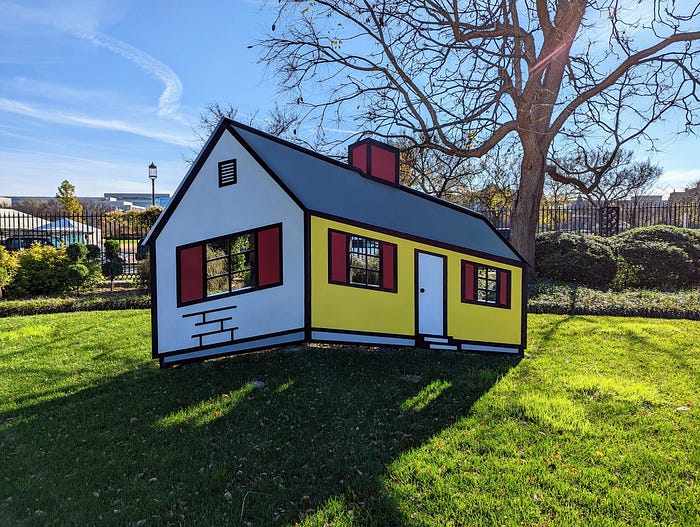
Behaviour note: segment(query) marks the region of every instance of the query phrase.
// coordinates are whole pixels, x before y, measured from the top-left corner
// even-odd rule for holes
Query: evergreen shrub
[[[536,273],[539,277],[597,287],[610,284],[615,276],[617,269],[617,261],[609,244],[606,239],[601,237],[570,232],[547,232],[536,235],[535,247]]]
[[[645,286],[659,287],[700,284],[700,231],[665,225],[650,226],[632,229],[611,238],[612,247],[617,256],[622,259],[621,274],[625,275],[622,286]],[[673,248],[679,249],[685,254],[685,258],[675,250]]]

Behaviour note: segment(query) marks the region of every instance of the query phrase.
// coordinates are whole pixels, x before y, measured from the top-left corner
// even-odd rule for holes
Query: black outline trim
[[[399,334],[367,331],[343,329],[334,328],[336,329],[317,327],[312,327],[311,330],[312,332],[317,331],[332,333],[336,333],[349,334],[361,336],[375,336],[391,338],[403,338],[413,340],[415,341],[416,339],[415,335],[407,334]]]
[[[154,242],[149,249],[149,265],[151,301],[151,337],[152,341],[151,346],[151,358],[154,359],[158,357],[158,322],[157,295],[156,252],[156,245]]]
[[[282,222],[277,223],[203,240],[182,245],[176,247],[176,271],[177,305],[178,308],[194,305],[201,303],[266,289],[283,285],[283,258],[282,241],[283,235]],[[280,281],[262,286],[257,286],[244,288],[231,291],[227,293],[223,293],[212,296],[206,296],[207,287],[206,256],[206,251],[204,247],[202,248],[203,268],[203,298],[186,302],[182,302],[181,298],[179,253],[183,250],[197,246],[206,246],[206,244],[225,239],[246,234],[250,234],[254,236],[256,245],[255,250],[257,260],[257,234],[261,231],[271,229],[276,227],[279,228],[280,250],[279,256],[280,262]],[[258,279],[258,268],[259,266],[256,260],[255,276],[256,280]]]
[[[304,263],[304,307],[304,328],[306,341],[310,341],[311,337],[312,311],[312,292],[311,259],[312,250],[311,245],[311,215],[306,209],[303,214],[304,249],[303,253]]]
[[[235,344],[239,344],[267,338],[271,338],[299,332],[304,332],[304,327],[288,330],[284,330],[276,332],[237,339],[233,341],[208,345],[197,347],[185,348],[162,353],[158,356],[159,358],[197,352]]]
[[[291,340],[283,343],[255,346],[238,350],[231,350],[218,353],[208,354],[203,356],[179,360],[174,360],[166,364],[163,359],[168,357],[206,351],[220,347],[224,347],[246,342],[290,334],[304,332],[303,327],[298,329],[285,331],[263,335],[258,337],[252,337],[231,342],[215,345],[205,347],[201,349],[194,349],[180,350],[173,352],[168,352],[157,357],[159,361],[160,368],[167,368],[181,364],[196,363],[207,360],[229,356],[238,355],[263,350],[271,350],[295,344],[305,343],[305,340]]]

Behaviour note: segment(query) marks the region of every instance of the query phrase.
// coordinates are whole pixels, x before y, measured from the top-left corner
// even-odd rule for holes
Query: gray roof
[[[515,261],[522,262],[518,254],[497,233],[484,217],[474,212],[405,188],[388,185],[363,176],[355,170],[334,161],[235,122],[230,122],[231,127],[304,206],[311,211],[339,217],[418,237],[464,248]]]

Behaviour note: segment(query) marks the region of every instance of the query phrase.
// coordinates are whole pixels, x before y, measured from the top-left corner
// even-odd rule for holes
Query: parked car
[[[46,246],[52,246],[59,249],[64,244],[61,239],[50,235],[32,234],[30,235],[17,235],[8,237],[4,242],[6,249],[12,251],[30,248],[33,244],[38,244]]]

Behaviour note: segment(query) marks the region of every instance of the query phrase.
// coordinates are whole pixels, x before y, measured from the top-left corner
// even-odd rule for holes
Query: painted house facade
[[[481,215],[398,184],[398,150],[372,140],[364,140],[349,147],[349,164],[339,162],[227,119],[220,123],[145,241],[151,253],[153,355],[163,366],[250,350],[302,342],[331,342],[492,352],[521,353],[525,346],[525,262]]]

